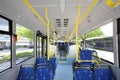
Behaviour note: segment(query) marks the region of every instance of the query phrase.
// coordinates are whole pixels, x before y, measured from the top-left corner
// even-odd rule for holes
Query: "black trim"
[[[8,68],[7,68],[4,70],[0,72],[1,73],[2,73],[12,68],[10,67]]]
[[[110,64],[114,65],[115,64],[111,62],[102,58],[100,58],[102,61],[104,61]],[[93,57],[97,58],[98,59],[99,59],[99,57],[93,55]]]
[[[48,53],[48,48],[47,37],[46,38],[46,55]],[[48,56],[46,56],[46,57],[47,57]]]
[[[16,64],[17,65],[18,65],[34,57],[35,56],[31,56],[22,61]]]
[[[0,17],[8,21],[8,25],[9,31],[6,31],[0,30],[1,35],[2,34],[8,34],[12,35],[12,20],[9,19],[1,15],[0,16]]]
[[[44,49],[43,51],[44,47],[44,37],[42,37],[42,42],[41,40],[42,48],[41,47],[42,51],[41,49],[42,58],[44,56],[43,52],[44,54]]]
[[[0,16],[0,17],[8,21],[8,25],[9,31],[6,31],[0,30],[0,34],[9,35],[10,37],[10,67],[5,69],[6,70],[1,71],[0,73],[1,73],[11,68],[12,68],[12,32],[13,34],[12,27],[12,20],[9,19],[1,15]]]
[[[118,65],[120,69],[120,18],[118,19],[117,20],[117,28],[118,40]]]

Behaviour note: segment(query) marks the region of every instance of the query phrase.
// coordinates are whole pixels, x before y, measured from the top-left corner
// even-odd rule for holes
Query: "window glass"
[[[114,63],[114,59],[113,48],[113,22],[111,22],[103,26],[101,26],[101,27],[87,33],[86,36],[86,48],[88,49],[95,50],[100,58],[104,59],[113,63]]]
[[[34,33],[32,30],[25,27],[17,24],[16,27],[17,40],[16,45],[16,64],[21,62],[22,61],[23,61],[33,56],[34,45],[33,41]]]
[[[5,31],[9,31],[9,21],[0,17],[0,30]]]
[[[7,35],[0,34],[0,72],[10,67],[11,67],[11,54],[10,41],[10,37],[11,36]]]

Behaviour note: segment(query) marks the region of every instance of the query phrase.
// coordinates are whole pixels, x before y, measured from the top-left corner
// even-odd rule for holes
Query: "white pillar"
[[[16,42],[14,40],[14,35],[12,35],[12,67],[15,67],[16,63]],[[16,34],[16,22],[14,21],[13,20],[12,25],[13,34]]]
[[[116,18],[113,22],[113,46],[114,58],[114,65],[118,67],[119,66],[118,61],[118,41],[117,28],[117,21]]]

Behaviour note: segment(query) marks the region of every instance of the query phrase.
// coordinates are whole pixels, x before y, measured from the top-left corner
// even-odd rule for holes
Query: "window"
[[[16,64],[17,64],[33,56],[34,44],[33,40],[34,36],[34,32],[31,30],[23,26],[17,24],[16,27],[17,40],[16,45]]]
[[[8,28],[9,24],[9,21],[4,19],[0,17],[0,30],[5,31],[9,31],[9,26]]]
[[[11,25],[12,27],[11,22],[12,24],[11,20],[8,19],[2,16],[0,16],[0,72],[1,72],[11,67],[11,40],[12,28]]]
[[[114,63],[114,59],[113,48],[113,22],[111,22],[103,26],[101,26],[101,27],[96,29],[92,31],[87,33],[86,36],[86,48],[88,49],[95,50],[100,58],[101,58],[110,62]]]

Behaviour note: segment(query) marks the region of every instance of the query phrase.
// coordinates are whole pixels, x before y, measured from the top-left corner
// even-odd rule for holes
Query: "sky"
[[[113,36],[113,22],[111,22],[99,28],[104,32],[102,33],[106,36]]]

